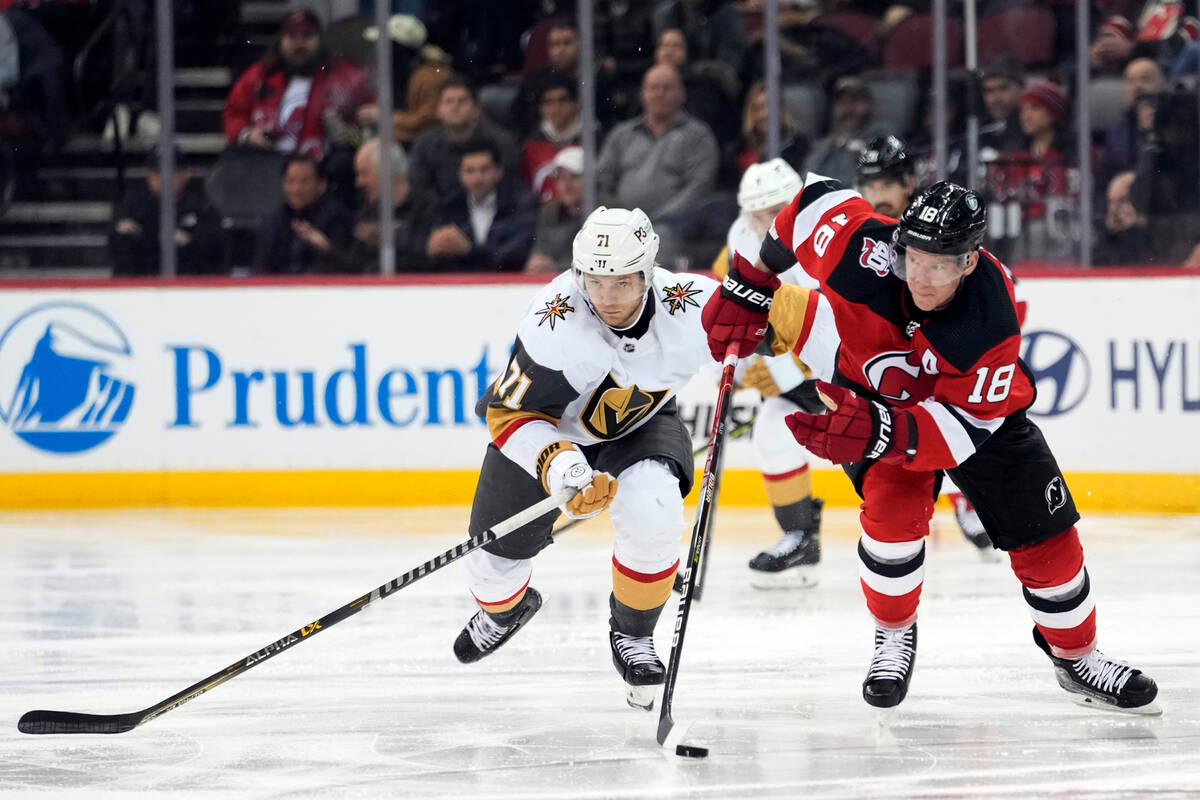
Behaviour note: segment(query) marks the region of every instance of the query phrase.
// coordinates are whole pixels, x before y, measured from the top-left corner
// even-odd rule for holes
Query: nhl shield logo
[[[1056,476],[1047,483],[1044,492],[1044,496],[1047,503],[1048,511],[1051,515],[1066,505],[1066,492],[1065,485],[1061,476]]]

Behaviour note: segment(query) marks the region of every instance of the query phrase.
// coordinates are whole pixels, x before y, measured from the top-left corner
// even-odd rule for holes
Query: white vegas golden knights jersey
[[[493,441],[504,454],[535,476],[536,455],[550,442],[564,439],[583,445],[616,440],[640,427],[671,400],[701,368],[713,363],[699,315],[718,283],[705,275],[690,273],[675,274],[657,267],[640,318],[630,329],[615,332],[594,314],[570,270],[558,276],[537,294],[521,318],[508,364],[480,401],[479,412],[485,414]],[[796,287],[788,287],[777,295],[770,315],[780,353],[803,339],[815,316],[818,295]]]

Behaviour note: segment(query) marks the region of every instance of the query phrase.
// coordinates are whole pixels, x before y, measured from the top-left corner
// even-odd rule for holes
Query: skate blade
[[[626,700],[628,705],[632,708],[648,712],[653,710],[655,703],[658,687],[657,685],[647,685],[637,686],[626,684]]]
[[[1078,705],[1098,710],[1130,715],[1147,716],[1161,716],[1163,711],[1156,700],[1142,706],[1129,708],[1121,707],[1095,699],[1089,696],[1071,692],[1070,696],[1071,700]]]
[[[751,569],[750,584],[753,588],[761,590],[779,590],[814,588],[819,583],[814,567],[793,567],[779,572],[768,572]]]

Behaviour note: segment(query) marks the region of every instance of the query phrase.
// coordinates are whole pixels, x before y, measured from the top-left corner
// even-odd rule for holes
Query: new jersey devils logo
[[[880,277],[885,277],[890,274],[892,261],[892,249],[888,242],[864,236],[862,250],[860,256],[860,266],[873,271]]]
[[[1052,514],[1066,505],[1066,491],[1062,476],[1056,476],[1045,486],[1044,495],[1048,509],[1048,513]]]
[[[869,387],[886,398],[899,401],[918,400],[931,396],[937,376],[922,370],[921,360],[914,351],[899,351],[880,354],[864,364],[863,373]]]

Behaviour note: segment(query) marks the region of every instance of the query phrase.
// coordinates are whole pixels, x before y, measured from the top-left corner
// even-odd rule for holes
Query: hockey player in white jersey
[[[735,379],[741,386],[759,391],[762,397],[753,432],[753,447],[766,492],[783,535],[778,541],[755,556],[749,563],[752,585],[761,588],[810,586],[816,583],[814,566],[821,560],[819,530],[823,500],[813,497],[807,450],[791,438],[777,435],[785,416],[801,409],[813,412],[824,410],[814,393],[805,394],[804,380],[811,374],[826,380],[831,374],[838,341],[836,329],[832,325],[815,332],[826,344],[812,351],[826,357],[808,365],[789,352],[777,357],[756,355],[740,363]],[[801,189],[801,177],[783,159],[777,158],[750,166],[743,175],[738,192],[739,216],[729,230],[725,259],[713,266],[722,279],[735,252],[751,263],[758,259],[759,247],[774,218]],[[816,290],[818,284],[798,264],[778,277],[785,283]]]
[[[492,440],[484,457],[471,515],[470,530],[474,534],[568,486],[582,491],[561,509],[573,518],[590,517],[609,507],[614,533],[609,638],[614,665],[627,685],[627,699],[634,707],[650,709],[665,671],[654,644],[652,632],[672,589],[684,527],[683,503],[694,478],[691,440],[677,412],[674,396],[711,358],[699,312],[720,285],[704,275],[671,273],[655,265],[659,240],[643,211],[601,208],[590,214],[574,240],[572,266],[539,291],[520,320],[509,363],[481,399],[476,411],[486,418]],[[556,511],[464,558],[469,588],[480,608],[457,637],[453,649],[460,662],[471,663],[495,651],[534,616],[543,600],[531,583],[533,557],[549,542]],[[817,319],[831,320],[830,306],[817,293],[790,286],[775,295],[769,322],[776,352],[786,352],[805,337]]]

